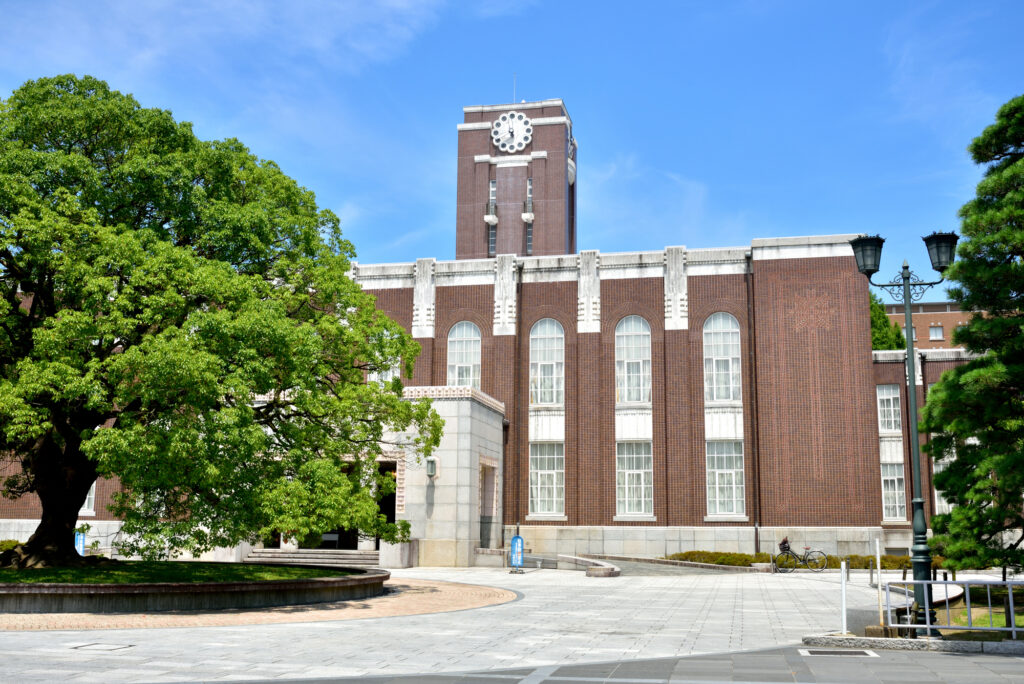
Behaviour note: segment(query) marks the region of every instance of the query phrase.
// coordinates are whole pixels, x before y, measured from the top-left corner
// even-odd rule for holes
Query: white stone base
[[[525,547],[531,548],[533,554],[548,556],[561,555],[619,555],[655,558],[692,550],[753,553],[757,550],[776,554],[779,541],[788,536],[793,548],[799,551],[808,546],[832,555],[874,554],[875,539],[880,539],[883,547],[901,545],[888,542],[888,537],[903,535],[901,530],[885,530],[880,527],[793,527],[759,528],[760,546],[755,550],[754,526],[668,527],[640,526],[540,526],[520,525],[520,531]],[[515,526],[504,526],[506,544],[515,533]]]

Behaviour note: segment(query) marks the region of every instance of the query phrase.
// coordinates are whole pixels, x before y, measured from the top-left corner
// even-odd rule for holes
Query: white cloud
[[[340,72],[355,73],[371,63],[387,61],[404,52],[415,39],[436,22],[439,0],[386,0],[379,2],[288,2],[224,0],[219,2],[117,1],[85,3],[65,0],[45,3],[9,3],[3,8],[5,33],[18,39],[0,41],[0,71],[46,75],[61,72],[93,72],[112,82],[132,81],[187,69],[234,79],[236,72],[248,68],[301,75],[306,60]]]
[[[933,6],[915,6],[889,27],[883,49],[891,68],[890,91],[898,107],[897,111],[900,118],[926,125],[946,144],[959,147],[979,130],[979,122],[988,122],[999,105],[998,99],[978,86],[985,65],[968,52],[975,30],[985,30],[978,23],[991,21],[990,10],[982,6],[962,6],[964,11],[951,15]]]

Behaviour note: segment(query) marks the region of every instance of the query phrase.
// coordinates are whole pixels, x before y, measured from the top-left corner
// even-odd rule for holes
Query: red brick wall
[[[852,257],[754,261],[759,433],[763,525],[877,525],[881,517],[881,493],[878,451],[878,438],[869,331],[867,282],[857,271]]]

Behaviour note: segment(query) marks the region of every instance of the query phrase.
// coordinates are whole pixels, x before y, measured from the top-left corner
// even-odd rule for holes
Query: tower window
[[[533,243],[533,223],[526,223],[526,255],[532,255]]]
[[[496,202],[496,192],[497,180],[489,180],[489,202]]]

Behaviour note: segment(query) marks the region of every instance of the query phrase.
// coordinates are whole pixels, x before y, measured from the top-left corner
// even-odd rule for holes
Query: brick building
[[[495,558],[480,547],[500,548],[516,526],[535,553],[662,555],[688,549],[771,551],[783,536],[834,553],[871,553],[877,538],[888,550],[905,551],[910,547],[910,475],[902,352],[871,353],[867,280],[858,272],[848,235],[753,240],[743,247],[611,253],[576,249],[576,141],[562,100],[465,108],[458,134],[456,260],[421,259],[401,264],[353,264],[351,276],[423,347],[406,392],[435,398],[450,420],[432,472],[393,453],[399,487],[391,513],[411,521],[415,545],[388,551],[391,564],[471,564]],[[945,367],[963,357],[960,351],[925,352],[920,391]],[[13,518],[11,503],[0,504],[0,529]]]
[[[924,302],[911,304],[911,315],[915,346],[920,349],[946,349],[955,348],[952,339],[953,333],[957,328],[969,324],[970,313],[961,311],[956,304],[949,302]],[[906,335],[904,308],[902,304],[885,304],[886,313],[890,321],[896,323]]]

